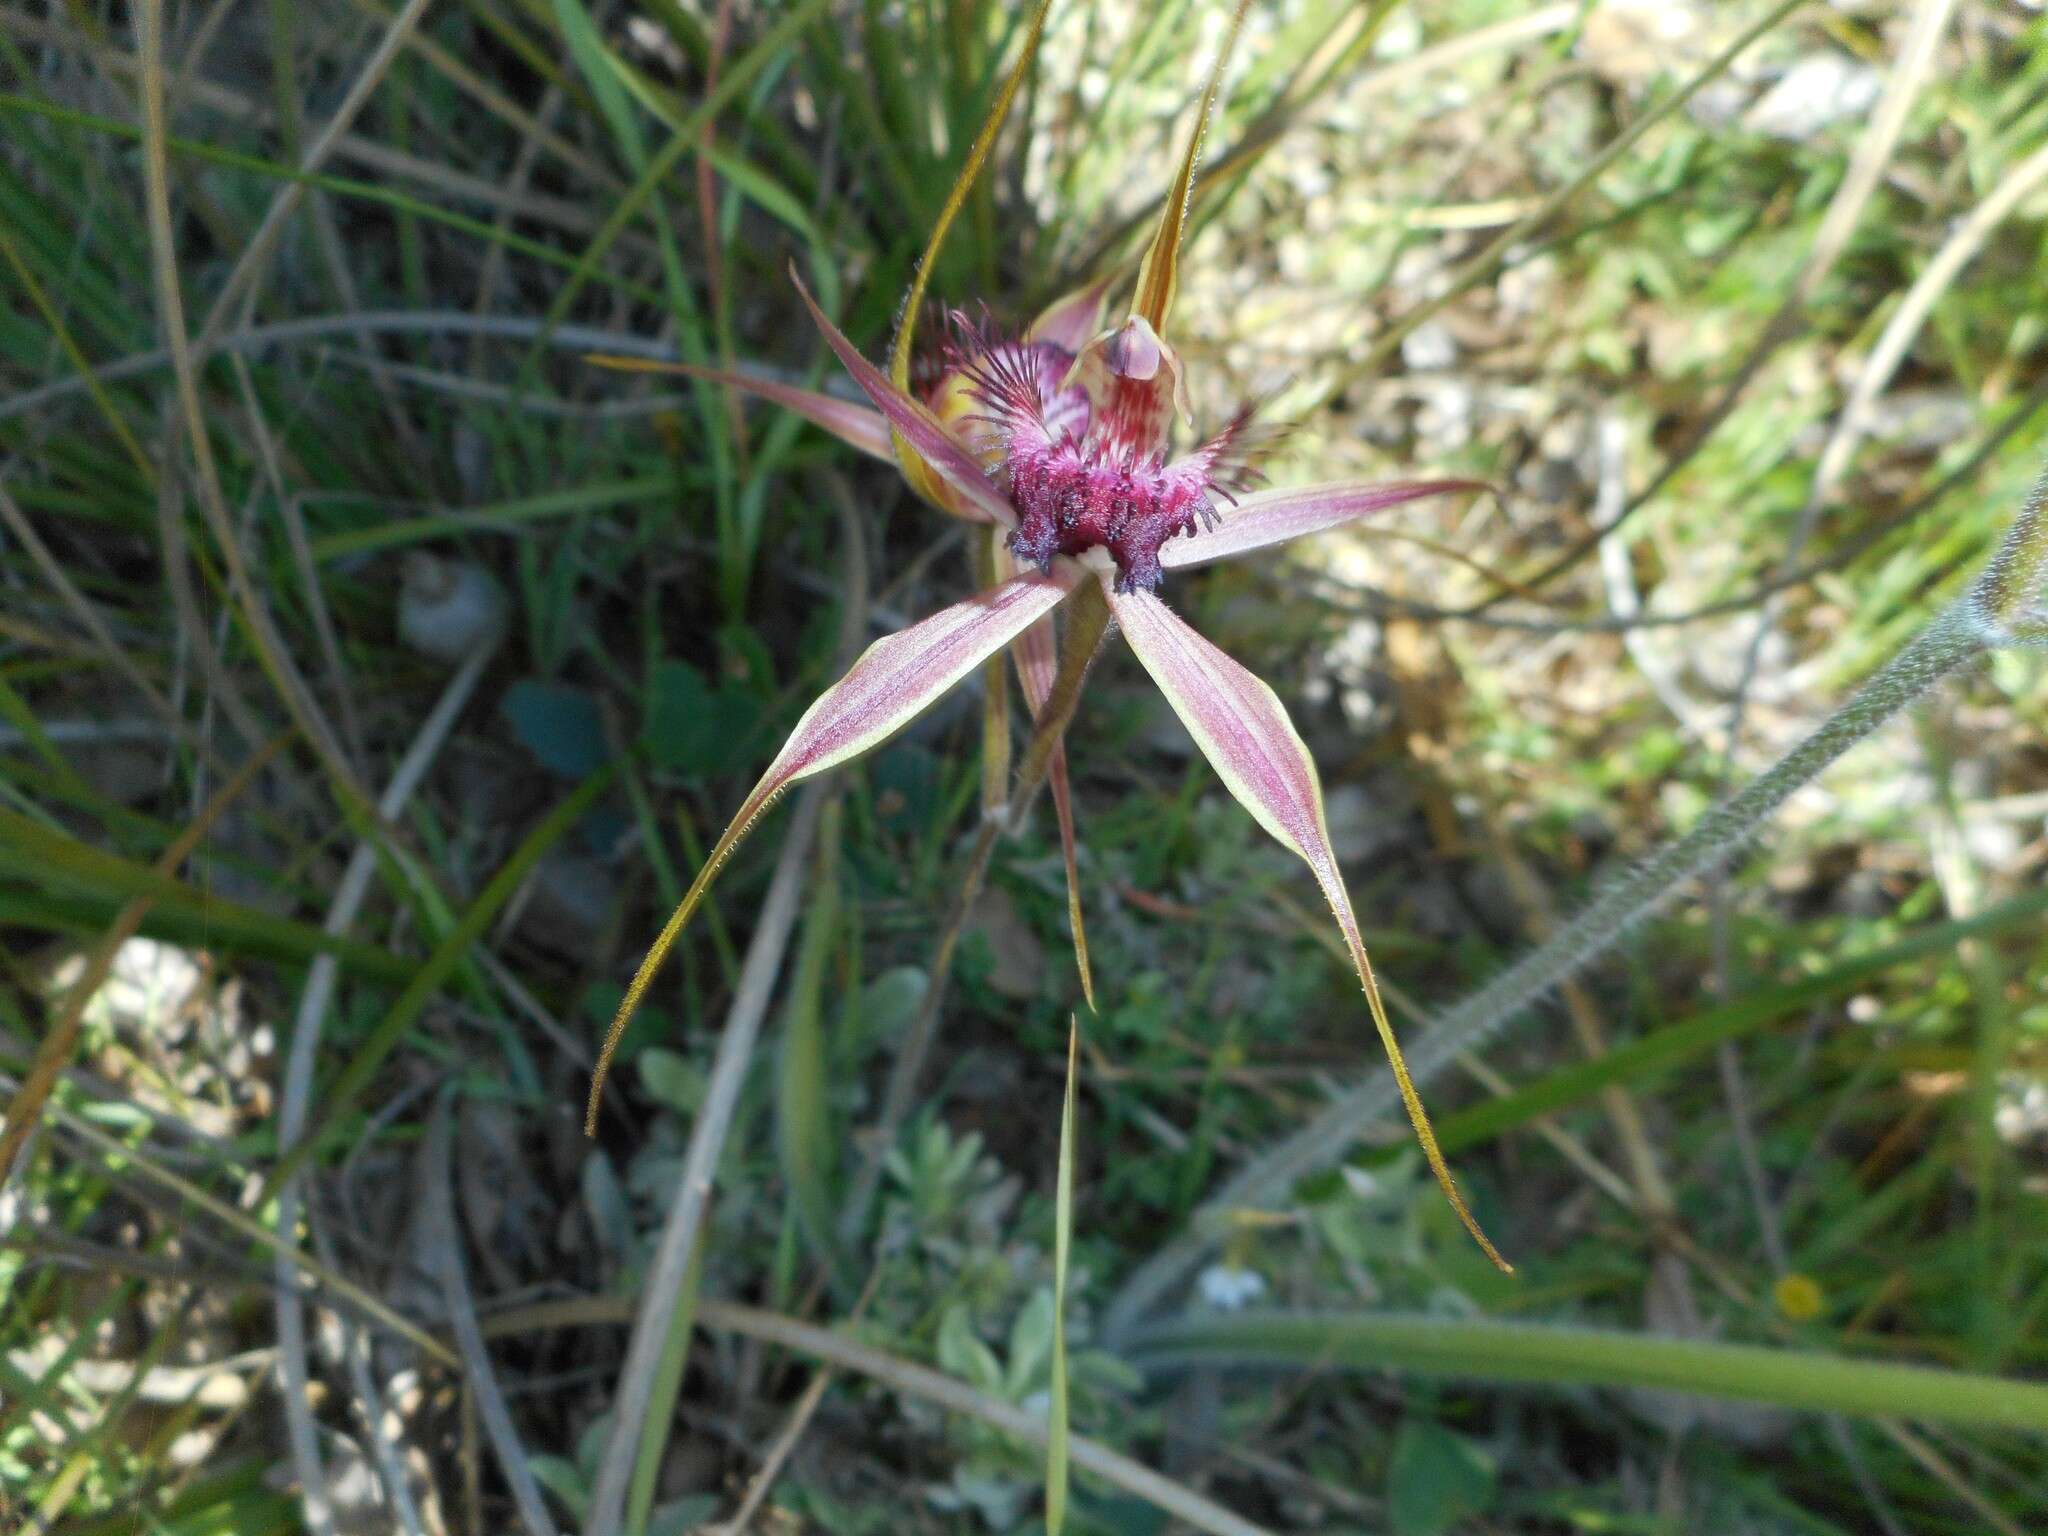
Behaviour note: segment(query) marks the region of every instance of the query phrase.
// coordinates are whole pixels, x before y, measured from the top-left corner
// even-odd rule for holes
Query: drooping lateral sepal
[[[1083,576],[1079,568],[1063,561],[1050,572],[1023,574],[870,645],[844,676],[813,703],[732,820],[635,974],[608,1032],[593,1077],[585,1130],[594,1133],[597,1109],[613,1050],[657,971],[734,850],[769,807],[788,787],[869,751],[909,723],[976,668],[1057,607]]]
[[[1231,793],[1269,834],[1307,862],[1336,918],[1417,1138],[1442,1190],[1470,1234],[1499,1268],[1510,1270],[1471,1215],[1445,1161],[1386,1014],[1327,829],[1319,778],[1313,760],[1271,688],[1179,619],[1158,598],[1147,593],[1110,594],[1111,608],[1131,647]]]
[[[1052,745],[1047,774],[1062,851],[1070,930],[1078,976],[1091,1013],[1096,1007],[1079,885],[1076,830],[1063,736]],[[1058,644],[1051,616],[1035,621],[1011,643],[1010,652],[1034,724],[1043,720],[1058,670]],[[999,531],[991,537],[996,574],[1006,577],[1016,571],[1016,561],[1003,536]]]

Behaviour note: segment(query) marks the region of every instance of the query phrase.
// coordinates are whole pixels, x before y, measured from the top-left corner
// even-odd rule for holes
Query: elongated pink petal
[[[1054,746],[1046,772],[1062,848],[1070,929],[1077,970],[1087,1004],[1093,1012],[1096,1007],[1078,880],[1077,842],[1064,738]],[[1011,654],[1028,707],[1035,721],[1041,716],[1049,699],[1058,669],[1057,642],[1051,618],[1037,620],[1011,643]],[[998,576],[1007,576],[1016,569],[1016,560],[1001,532],[993,536],[995,566]]]
[[[1459,1193],[1414,1086],[1384,1008],[1327,830],[1317,770],[1277,697],[1267,685],[1197,633],[1150,593],[1111,593],[1112,610],[1135,653],[1227,787],[1266,831],[1308,863],[1338,922],[1416,1134],[1437,1180],[1468,1231],[1497,1266],[1509,1268],[1477,1225]]]
[[[1007,499],[996,489],[978,459],[922,404],[896,386],[878,369],[871,365],[821,311],[799,278],[792,272],[799,294],[830,347],[888,422],[922,461],[965,505],[1004,527],[1014,527],[1017,518]]]
[[[1167,541],[1159,550],[1162,566],[1179,569],[1231,558],[1345,524],[1391,506],[1436,495],[1487,491],[1491,488],[1483,481],[1447,479],[1380,483],[1338,482],[1252,493],[1241,497],[1235,507],[1223,509],[1217,526]]]
[[[1104,327],[1103,319],[1109,280],[1104,277],[1056,300],[1043,311],[1032,324],[1026,335],[1028,342],[1048,342],[1076,355]]]
[[[641,964],[608,1031],[593,1078],[585,1130],[593,1134],[599,1100],[613,1050],[660,965],[684,929],[713,880],[757,820],[788,787],[870,750],[901,729],[982,663],[1056,608],[1083,575],[1073,563],[1059,560],[1048,575],[1034,571],[1014,578],[872,644],[843,677],[815,701],[734,817]]]
[[[904,726],[985,660],[1055,608],[1079,580],[1077,567],[1057,561],[1049,574],[1028,571],[871,645],[843,678],[810,707],[752,795],[749,804],[868,750]]]
[[[868,407],[743,371],[729,371],[678,362],[658,361],[592,353],[587,361],[616,370],[680,375],[724,386],[779,405],[805,418],[856,449],[885,462],[894,462],[888,421],[880,413]]]

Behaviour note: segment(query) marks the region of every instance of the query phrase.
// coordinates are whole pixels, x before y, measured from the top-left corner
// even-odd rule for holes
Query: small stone
[[[1267,1288],[1265,1277],[1255,1270],[1221,1262],[1206,1269],[1198,1276],[1197,1287],[1204,1301],[1217,1311],[1230,1312],[1241,1310],[1264,1295]]]
[[[1401,342],[1401,352],[1404,363],[1413,372],[1439,371],[1449,367],[1458,357],[1458,347],[1450,331],[1442,322],[1433,320],[1416,327]]]
[[[1834,53],[1814,53],[1797,60],[1744,115],[1744,126],[1752,131],[1797,142],[1808,140],[1832,124],[1864,115],[1876,101],[1883,83],[1877,70]]]
[[[1005,997],[1021,1000],[1037,997],[1047,969],[1042,944],[1019,913],[1010,895],[998,887],[989,887],[979,896],[967,919],[966,932],[986,937],[993,962],[987,981],[992,990]]]
[[[455,663],[503,631],[507,601],[494,579],[480,567],[467,562],[450,562],[416,550],[407,556],[402,571],[397,630],[402,641],[415,651],[440,662]]]

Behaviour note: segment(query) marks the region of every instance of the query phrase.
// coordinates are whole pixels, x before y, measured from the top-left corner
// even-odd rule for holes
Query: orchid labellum
[[[1058,301],[1021,335],[1006,337],[956,314],[947,344],[933,361],[913,369],[910,334],[936,245],[981,161],[1035,46],[1043,5],[921,265],[888,373],[866,360],[796,281],[803,305],[873,409],[744,373],[666,365],[791,409],[866,454],[895,462],[917,493],[947,514],[985,527],[994,586],[875,643],[811,706],[744,802],[634,978],[607,1040],[591,1095],[591,1125],[610,1052],[654,973],[736,845],[784,789],[877,747],[984,663],[1010,650],[1028,703],[1043,725],[1059,667],[1052,614],[1072,598],[1099,616],[1088,625],[1087,652],[1108,628],[1119,630],[1233,796],[1267,832],[1305,861],[1335,916],[1420,1144],[1441,1187],[1474,1239],[1506,1270],[1459,1194],[1401,1058],[1329,836],[1316,766],[1272,689],[1178,618],[1160,594],[1168,573],[1240,556],[1426,496],[1486,489],[1479,481],[1435,480],[1254,490],[1244,412],[1213,434],[1175,451],[1176,429],[1190,418],[1181,358],[1166,337],[1189,201],[1206,127],[1244,8],[1241,3],[1205,91],[1125,315],[1105,324],[1108,281]],[[1074,832],[1060,731],[1065,719],[1054,720],[1043,772],[1053,794],[1065,858],[1077,956],[1091,998],[1075,883]]]

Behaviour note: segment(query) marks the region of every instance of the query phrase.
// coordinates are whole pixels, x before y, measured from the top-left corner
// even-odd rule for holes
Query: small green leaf
[[[670,659],[655,665],[647,688],[642,740],[656,768],[697,776],[732,767],[736,747],[750,736],[761,716],[755,697],[742,689],[714,688],[698,669],[683,661]]]
[[[573,1462],[558,1456],[541,1454],[529,1457],[528,1466],[535,1480],[555,1496],[578,1522],[582,1522],[588,1506],[589,1490],[587,1479]]]
[[[878,1041],[889,1041],[911,1024],[922,1005],[930,984],[926,970],[913,965],[898,965],[881,972],[864,989],[861,1000],[862,1023],[865,1034]]]
[[[541,766],[564,778],[583,778],[604,764],[608,756],[601,712],[593,694],[574,685],[524,678],[508,688],[500,707],[519,742]]]
[[[1491,1458],[1472,1441],[1428,1419],[1406,1419],[1397,1435],[1388,1475],[1388,1509],[1395,1536],[1439,1536],[1463,1517],[1484,1512],[1492,1503],[1496,1474]]]
[[[993,1353],[975,1332],[965,1305],[957,1303],[947,1309],[942,1320],[937,1342],[938,1362],[944,1371],[992,1395],[999,1395],[1003,1384],[1003,1373]]]
[[[1035,1387],[1050,1358],[1056,1325],[1053,1296],[1050,1290],[1039,1290],[1032,1295],[1019,1310],[1012,1325],[1007,1345],[1005,1396],[1013,1402],[1021,1400]]]
[[[643,1088],[653,1098],[684,1116],[694,1116],[702,1100],[705,1089],[704,1075],[695,1063],[674,1050],[651,1045],[638,1053],[635,1062]]]

